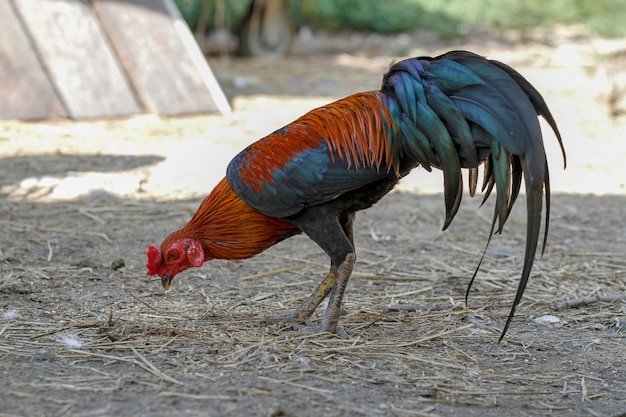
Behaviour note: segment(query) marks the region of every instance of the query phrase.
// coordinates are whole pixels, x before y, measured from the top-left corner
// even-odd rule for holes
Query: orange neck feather
[[[205,252],[206,260],[215,259],[240,260],[248,258],[262,252],[297,231],[296,227],[291,223],[279,218],[273,218],[262,214],[246,204],[234,193],[224,177],[204,200],[193,216],[183,228],[171,234],[162,245],[166,245],[181,238],[188,238],[200,241]]]

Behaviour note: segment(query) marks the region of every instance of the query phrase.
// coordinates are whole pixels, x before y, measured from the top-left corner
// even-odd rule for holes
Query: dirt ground
[[[291,56],[275,62],[212,57],[209,63],[233,103],[233,114],[172,118],[143,116],[111,121],[0,122],[0,416],[456,416],[626,416],[626,192],[624,175],[626,119],[620,112],[626,40],[607,41],[572,27],[553,32],[495,36],[478,35],[470,41],[442,42],[425,33],[396,36],[315,34],[312,40],[298,39]],[[493,205],[467,196],[451,228],[442,233],[443,207],[440,175],[417,171],[374,208],[359,214],[356,225],[357,265],[348,288],[343,323],[351,339],[293,333],[287,325],[264,323],[265,314],[292,309],[311,292],[326,272],[328,260],[306,237],[293,237],[254,259],[239,263],[215,261],[180,275],[171,291],[165,295],[158,280],[145,275],[145,250],[188,220],[201,199],[223,175],[227,161],[241,148],[312,108],[356,91],[376,88],[391,58],[436,53],[462,47],[511,64],[528,77],[546,97],[561,128],[569,155],[566,172],[553,136],[545,131],[553,186],[551,231],[545,256],[536,262],[524,299],[505,341],[497,343],[517,284],[524,250],[525,204],[520,200],[502,236],[495,237],[465,308],[463,294],[486,242]]]

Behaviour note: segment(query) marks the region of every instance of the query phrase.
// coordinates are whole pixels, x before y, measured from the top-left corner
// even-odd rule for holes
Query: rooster
[[[445,216],[443,229],[448,228],[459,208],[464,188],[461,170],[467,168],[469,195],[474,196],[478,183],[478,167],[484,165],[482,190],[486,201],[495,186],[496,192],[495,209],[487,246],[494,233],[500,233],[518,196],[523,178],[526,192],[527,212],[526,248],[518,289],[500,339],[505,335],[526,287],[539,242],[541,217],[545,209],[543,244],[545,249],[549,223],[550,193],[548,168],[538,116],[542,116],[552,129],[560,145],[565,165],[565,153],[558,127],[543,98],[525,78],[509,66],[466,51],[452,51],[437,57],[417,57],[394,63],[384,75],[381,90],[358,93],[313,110],[243,150],[228,165],[226,175],[205,199],[185,226],[166,237],[159,249],[150,244],[147,254],[148,275],[159,275],[166,291],[178,273],[213,259],[241,260],[249,258],[294,235],[304,233],[330,256],[330,270],[314,292],[293,312],[271,317],[306,324],[302,329],[311,332],[329,332],[348,337],[339,323],[345,289],[355,263],[353,224],[356,212],[370,207],[392,190],[399,180],[419,165],[430,172],[433,167],[443,171]],[[327,296],[329,301],[319,326],[311,326],[311,315]]]

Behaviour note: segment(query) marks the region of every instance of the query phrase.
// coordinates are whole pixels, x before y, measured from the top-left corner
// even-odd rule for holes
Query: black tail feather
[[[485,255],[493,234],[501,232],[519,195],[523,178],[526,190],[527,210],[526,244],[522,271],[515,298],[500,339],[505,336],[527,284],[535,258],[541,228],[544,192],[546,197],[545,220],[542,253],[545,249],[549,227],[550,201],[549,175],[541,131],[537,116],[542,115],[554,132],[562,151],[565,165],[565,152],[558,127],[542,96],[523,76],[509,66],[497,61],[489,60],[467,51],[453,51],[435,58],[423,57],[406,60],[393,65],[385,76],[381,90],[403,113],[398,123],[402,132],[410,132],[416,128],[424,135],[399,135],[399,146],[403,154],[418,156],[422,165],[440,167],[444,172],[444,195],[446,210],[444,229],[450,225],[459,207],[463,190],[460,168],[469,168],[469,192],[473,196],[477,188],[478,164],[484,162],[482,190],[484,194],[483,205],[495,188],[497,196],[491,228],[487,243],[466,292],[466,299]],[[412,128],[404,127],[403,123],[410,123]],[[428,164],[422,164],[427,154]],[[451,151],[451,143],[456,150]]]

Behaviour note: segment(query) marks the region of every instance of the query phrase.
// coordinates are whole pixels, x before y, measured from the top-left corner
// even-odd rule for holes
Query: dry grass
[[[31,206],[26,217],[40,220],[3,221],[8,236],[25,236],[38,247],[38,263],[13,256],[28,247],[4,255],[0,268],[5,317],[0,326],[0,352],[10,387],[3,395],[16,414],[50,410],[64,414],[159,413],[181,405],[193,416],[207,410],[211,415],[240,414],[254,406],[259,415],[311,415],[322,410],[331,414],[446,415],[462,408],[469,415],[523,415],[523,411],[576,409],[581,415],[605,412],[617,416],[624,393],[624,261],[619,253],[601,252],[578,239],[572,242],[568,228],[558,228],[560,209],[577,204],[581,196],[556,196],[554,228],[548,253],[537,265],[526,296],[507,338],[500,344],[495,344],[514,293],[519,272],[523,213],[514,213],[511,232],[493,243],[513,250],[514,256],[487,257],[467,310],[463,303],[464,288],[477,260],[488,221],[475,222],[475,207],[464,206],[451,230],[442,234],[436,225],[424,225],[424,218],[438,215],[441,196],[419,197],[420,203],[406,213],[416,196],[398,192],[360,217],[357,240],[361,255],[347,297],[344,326],[353,339],[294,333],[288,325],[264,323],[266,314],[292,308],[311,291],[326,269],[326,258],[304,238],[296,238],[249,262],[238,264],[220,263],[182,276],[176,290],[164,297],[156,281],[139,279],[141,256],[128,240],[137,232],[137,218],[150,219],[157,231],[174,221],[187,203],[170,204],[168,213],[160,202],[140,205],[110,198],[105,205],[86,202],[64,203],[68,223],[45,216],[46,206]],[[127,267],[112,270],[108,259],[116,259],[122,248]],[[65,251],[70,239],[81,240],[89,249]],[[598,208],[591,207],[574,220],[580,224]],[[385,232],[387,239],[372,239],[371,227]],[[419,240],[409,231],[422,226]],[[556,312],[554,302],[566,303]],[[397,221],[381,220],[382,213]],[[615,204],[608,197],[603,206]]]

